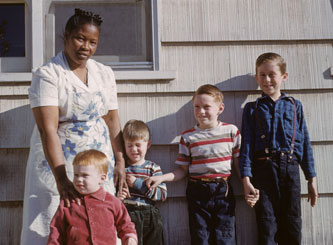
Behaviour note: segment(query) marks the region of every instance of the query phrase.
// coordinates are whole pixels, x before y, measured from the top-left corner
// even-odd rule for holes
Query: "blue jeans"
[[[132,221],[135,225],[136,230],[138,238],[138,245],[163,245],[163,225],[161,216],[158,208],[152,205],[137,206],[130,204],[125,204]]]
[[[256,215],[258,230],[258,240],[259,244],[271,245],[272,244],[286,245],[301,244],[301,228],[302,224],[301,217],[301,194],[299,167],[298,161],[294,155],[279,152],[274,155],[268,160],[256,160],[252,165],[254,187],[259,189],[260,193],[260,197],[255,206]]]
[[[201,245],[216,244],[221,245],[225,244],[232,245],[236,244],[235,237],[235,201],[231,186],[225,181],[221,183],[194,181],[189,180],[186,192],[188,202],[189,222],[191,237],[191,244],[195,245],[196,244]]]

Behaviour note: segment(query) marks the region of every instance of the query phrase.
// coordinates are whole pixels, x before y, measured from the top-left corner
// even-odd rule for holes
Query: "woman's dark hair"
[[[64,37],[76,30],[81,26],[87,24],[91,24],[95,25],[98,29],[100,32],[100,26],[103,21],[101,16],[92,12],[79,9],[80,8],[75,8],[75,14],[69,18],[69,19],[66,24],[65,29]]]

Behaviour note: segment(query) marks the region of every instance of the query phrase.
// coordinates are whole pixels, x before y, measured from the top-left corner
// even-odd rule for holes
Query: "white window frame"
[[[0,58],[0,83],[15,82],[27,82],[31,81],[32,74],[31,71],[39,67],[53,56],[55,46],[52,40],[55,40],[54,23],[54,15],[50,15],[49,10],[50,5],[53,1],[58,2],[77,2],[92,1],[107,2],[112,1],[117,2],[121,2],[124,0],[24,0],[4,0],[5,3],[25,3],[26,7],[25,27],[26,33],[25,39],[26,53],[26,57],[22,58],[6,58]],[[117,82],[127,81],[138,82],[142,81],[156,83],[156,82],[160,83],[169,82],[176,78],[176,71],[160,71],[159,64],[159,52],[161,45],[157,27],[158,21],[157,15],[158,15],[157,0],[151,0],[152,6],[151,5],[152,15],[152,26],[153,30],[152,35],[153,40],[152,44],[153,60],[152,70],[138,69],[134,66],[132,70],[115,71],[116,78]],[[12,67],[15,69],[7,69],[1,70],[1,63],[7,63],[6,67]]]
[[[106,65],[109,65],[116,69],[125,70],[152,70],[154,71],[159,70],[159,66],[158,62],[159,58],[158,52],[159,52],[158,42],[159,43],[158,37],[157,22],[157,8],[156,4],[157,0],[150,0],[151,5],[151,9],[152,43],[152,62],[134,62],[108,62],[108,56],[93,56],[96,60],[101,62]],[[52,4],[63,3],[73,3],[77,2],[84,3],[91,3],[95,2],[100,3],[131,3],[139,0],[98,0],[100,1],[92,0],[47,0],[45,6],[45,13],[46,17],[45,20],[46,25],[45,40],[45,59],[47,60],[55,55],[55,18],[54,9]]]
[[[20,3],[25,5],[25,57],[0,57],[0,72],[19,72],[30,71],[31,69],[31,32],[28,30],[31,30],[30,12],[29,10],[28,1],[20,0],[2,0],[0,4],[15,4]]]

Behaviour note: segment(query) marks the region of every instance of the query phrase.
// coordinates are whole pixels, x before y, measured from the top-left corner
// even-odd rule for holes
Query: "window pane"
[[[24,4],[0,4],[0,57],[25,57],[25,23],[24,8]]]
[[[55,15],[56,45],[55,49],[56,53],[63,49],[63,35],[66,23],[70,16],[73,15],[75,8],[79,8],[99,14],[102,16],[103,20],[101,27],[101,31],[98,48],[95,55],[101,58],[99,60],[116,63],[119,62],[152,62],[152,42],[150,1],[146,0],[147,1],[142,1],[123,3],[93,3],[67,4],[59,3],[55,4]]]

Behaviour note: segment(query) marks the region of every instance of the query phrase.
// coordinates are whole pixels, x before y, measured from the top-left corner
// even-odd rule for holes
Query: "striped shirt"
[[[225,177],[231,175],[231,166],[233,158],[238,157],[240,149],[241,139],[240,133],[235,125],[224,123],[219,121],[216,127],[208,129],[201,129],[197,126],[182,133],[179,145],[179,153],[175,164],[184,165],[189,165],[189,173],[190,177],[203,178],[208,178]]]
[[[162,175],[162,172],[160,166],[153,162],[148,160],[146,160],[143,164],[139,165],[129,165],[126,169],[126,174],[136,177],[133,187],[129,187],[131,197],[127,199],[134,201],[150,204],[154,204],[154,201],[165,201],[167,197],[167,188],[165,183],[162,183],[154,189],[149,191],[144,180],[152,176],[158,176]]]

